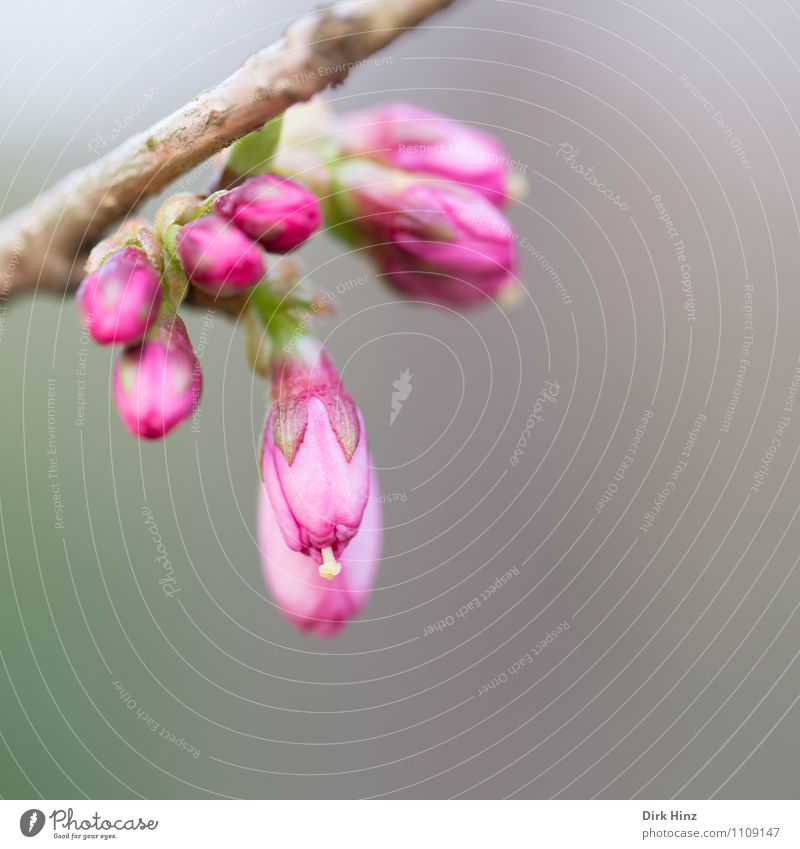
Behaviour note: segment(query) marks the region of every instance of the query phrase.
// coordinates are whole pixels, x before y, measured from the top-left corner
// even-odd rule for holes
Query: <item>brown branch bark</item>
[[[22,290],[43,289],[63,291],[81,279],[85,252],[115,223],[176,178],[292,106],[345,79],[354,63],[360,62],[436,12],[450,5],[455,0],[365,0],[334,3],[295,21],[277,43],[254,54],[230,77],[87,167],[71,173],[24,208],[0,222],[0,301]]]

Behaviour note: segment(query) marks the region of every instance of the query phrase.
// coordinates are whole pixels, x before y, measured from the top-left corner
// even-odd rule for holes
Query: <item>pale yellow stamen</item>
[[[322,549],[323,564],[319,566],[319,573],[321,577],[330,580],[340,573],[342,566],[335,558],[331,547],[327,547]]]
[[[506,177],[506,191],[511,199],[522,200],[528,192],[528,181],[524,175],[518,172],[513,172]]]
[[[523,290],[520,284],[516,280],[511,279],[502,286],[496,295],[496,301],[500,307],[506,310],[510,310],[520,305],[524,298]]]

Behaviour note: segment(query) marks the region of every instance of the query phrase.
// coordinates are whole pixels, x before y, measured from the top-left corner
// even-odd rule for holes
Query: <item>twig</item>
[[[252,55],[233,75],[87,167],[71,173],[28,206],[0,222],[0,266],[4,272],[0,285],[0,300],[22,290],[39,288],[62,291],[74,285],[81,276],[85,253],[109,227],[181,175],[298,102],[305,101],[319,91],[344,80],[352,67],[455,0],[365,0],[334,3],[295,21],[278,42]]]

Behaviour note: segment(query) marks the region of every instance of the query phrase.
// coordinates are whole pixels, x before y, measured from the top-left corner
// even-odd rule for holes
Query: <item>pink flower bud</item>
[[[496,294],[514,278],[517,265],[516,243],[510,224],[499,210],[482,196],[459,185],[407,177],[394,170],[363,161],[340,165],[336,172],[339,184],[344,190],[339,201],[348,228],[372,254],[391,283],[408,294],[438,303],[461,306],[479,303]]]
[[[330,580],[319,575],[317,563],[310,557],[287,547],[281,529],[265,487],[260,487],[258,531],[263,573],[272,595],[284,616],[301,631],[312,632],[321,637],[334,637],[354,618],[366,604],[376,579],[381,551],[383,534],[381,505],[378,496],[378,478],[373,468],[370,475],[370,496],[359,528],[340,557],[343,570]]]
[[[503,145],[493,136],[460,123],[438,113],[404,103],[394,103],[344,115],[339,119],[336,138],[344,153],[361,155],[406,171],[429,174],[463,184],[479,192],[496,205],[502,205],[513,192],[515,182],[510,171],[510,159]]]
[[[193,284],[209,294],[216,296],[225,296],[246,290],[256,285],[266,273],[266,267],[262,251],[254,242],[226,220],[216,215],[208,215],[192,221],[182,227],[177,238],[177,253],[185,272]]]
[[[232,221],[237,227],[251,238],[260,242],[265,249],[274,253],[284,253],[292,250],[306,240],[321,224],[321,209],[316,195],[300,183],[272,174],[249,178],[240,186],[222,194],[215,199],[213,206],[216,213]]]
[[[113,379],[113,394],[120,417],[133,434],[146,439],[161,438],[190,416],[199,403],[202,387],[202,374],[182,320],[176,315],[173,319],[163,319],[154,336],[131,348],[126,349],[116,364]]]
[[[499,299],[514,290],[517,284],[505,271],[482,276],[463,277],[453,273],[444,273],[428,270],[395,257],[378,260],[382,275],[392,286],[411,299],[457,308],[468,308],[482,304],[491,298],[496,298],[506,306],[514,301]]]
[[[85,278],[77,292],[76,301],[88,331],[99,344],[132,343],[140,339],[157,319],[162,299],[162,292],[159,272],[147,259],[143,250],[131,246],[115,251],[94,271]]]
[[[293,550],[309,554],[320,567],[320,574],[328,579],[339,573],[340,566],[335,560],[358,530],[367,501],[369,482],[368,454],[363,419],[352,398],[341,386],[339,375],[325,352],[304,352],[304,359],[278,361],[273,368],[273,405],[267,418],[261,461],[263,479],[286,543]]]

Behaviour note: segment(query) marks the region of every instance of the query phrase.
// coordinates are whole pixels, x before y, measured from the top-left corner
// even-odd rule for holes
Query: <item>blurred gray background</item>
[[[320,330],[363,411],[387,503],[385,553],[378,587],[362,616],[335,642],[320,642],[292,631],[266,596],[254,539],[258,446],[266,387],[247,372],[241,336],[222,315],[189,317],[206,378],[201,417],[160,444],[141,444],[127,434],[109,403],[111,352],[86,343],[72,302],[42,294],[1,305],[0,374],[4,409],[0,495],[0,794],[5,797],[686,797],[796,797],[800,736],[798,523],[800,403],[792,404],[799,359],[800,14],[796,4],[774,0],[673,2],[467,0],[393,45],[331,95],[339,111],[402,98],[498,133],[530,189],[510,211],[520,248],[525,296],[517,307],[458,313],[403,303],[380,285],[364,262],[322,237],[302,251],[311,274],[324,291],[340,288],[339,315]],[[224,77],[313,3],[204,0],[58,3],[35,1],[4,10],[0,67],[0,203],[4,213]],[[152,512],[175,572],[180,595],[165,597],[143,507]],[[391,385],[405,368],[412,372],[412,393],[390,428]],[[558,382],[558,396],[536,407],[546,381]],[[208,170],[182,184],[202,188]],[[53,483],[64,508],[56,515]]]

